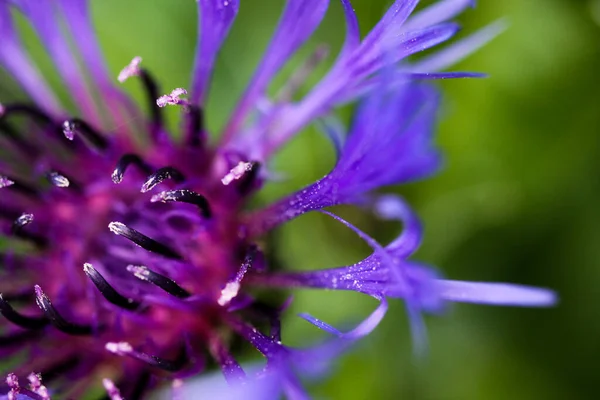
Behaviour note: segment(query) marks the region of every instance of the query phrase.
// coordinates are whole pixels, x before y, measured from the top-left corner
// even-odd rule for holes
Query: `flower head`
[[[92,28],[87,0],[0,0],[0,63],[31,97],[31,104],[3,102],[0,108],[0,138],[8,150],[0,154],[0,227],[8,244],[0,255],[2,266],[0,310],[3,316],[0,352],[4,358],[27,354],[6,378],[6,396],[46,399],[53,395],[78,398],[92,386],[103,386],[110,399],[138,398],[167,378],[178,388],[182,379],[204,370],[206,353],[217,362],[229,383],[252,382],[257,398],[273,397],[282,390],[290,396],[305,396],[296,376],[319,372],[354,341],[371,331],[386,313],[386,298],[403,298],[414,321],[421,311],[437,310],[444,300],[525,305],[548,305],[554,299],[549,291],[511,286],[447,281],[408,259],[421,240],[421,227],[407,205],[397,198],[373,198],[374,189],[425,177],[437,170],[440,158],[430,142],[438,101],[437,91],[420,80],[475,76],[479,74],[437,72],[496,33],[488,30],[458,43],[458,47],[413,64],[396,65],[406,57],[447,40],[458,30],[455,24],[446,22],[470,4],[467,0],[444,0],[410,18],[417,1],[397,0],[372,31],[362,39],[350,1],[341,0],[347,24],[347,38],[331,69],[319,84],[298,102],[291,99],[307,70],[325,55],[321,49],[294,75],[279,97],[269,98],[266,90],[273,77],[317,28],[328,6],[328,0],[289,0],[269,46],[216,145],[208,142],[203,112],[215,58],[239,10],[239,0],[199,0],[199,37],[190,89],[162,90],[138,55],[116,77],[122,83],[139,80],[146,93],[146,118],[108,74]],[[345,202],[371,207],[383,217],[403,220],[404,229],[400,237],[384,248],[342,219],[374,248],[374,254],[354,265],[305,273],[272,273],[261,248],[263,235],[276,226],[302,214]],[[344,143],[340,142],[339,124],[327,125],[340,154],[332,173],[307,188],[259,211],[246,212],[246,201],[260,189],[267,175],[262,171],[274,152],[314,119],[326,116],[338,105],[361,98],[362,104]],[[294,349],[281,344],[281,314],[286,306],[266,304],[247,290],[258,285],[284,289],[293,286],[354,290],[376,297],[382,305],[352,332],[344,333],[310,316],[304,318],[340,337],[307,349]],[[64,109],[22,46],[9,9],[14,6],[28,18],[51,56],[78,110],[72,115]],[[252,380],[229,351],[234,340],[247,340],[266,357],[266,364]],[[164,126],[163,106],[181,106],[183,142],[176,142]],[[123,122],[143,121],[144,144],[135,139],[136,129]],[[86,69],[79,69],[69,38]],[[118,132],[108,135],[108,126],[119,126]],[[27,375],[30,388],[18,384]],[[71,37],[64,38],[63,21]]]

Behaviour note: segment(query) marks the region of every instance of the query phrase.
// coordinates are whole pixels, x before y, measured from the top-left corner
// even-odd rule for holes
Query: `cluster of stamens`
[[[150,368],[172,373],[186,369],[194,357],[181,342],[186,337],[218,347],[217,359],[224,357],[224,346],[211,330],[211,325],[219,325],[219,309],[224,310],[238,296],[244,276],[251,267],[258,249],[240,238],[234,222],[227,244],[236,247],[225,251],[234,254],[244,253],[238,265],[212,266],[222,277],[216,280],[222,283],[208,297],[213,303],[208,307],[210,316],[191,317],[190,322],[165,320],[162,311],[152,311],[171,303],[152,303],[144,294],[154,287],[173,301],[185,302],[196,294],[192,289],[198,287],[198,282],[177,283],[160,265],[166,262],[195,269],[194,258],[184,252],[177,239],[166,242],[153,236],[163,232],[153,228],[151,236],[134,228],[127,218],[144,223],[144,216],[136,212],[130,218],[126,207],[141,204],[134,197],[150,192],[160,185],[173,186],[151,196],[142,207],[179,205],[203,221],[215,223],[214,205],[224,193],[236,197],[238,205],[256,186],[260,164],[252,161],[240,161],[207,186],[193,188],[186,185],[187,176],[197,168],[181,168],[171,165],[155,168],[151,159],[127,148],[116,159],[114,153],[121,151],[118,140],[106,137],[91,124],[80,118],[72,118],[59,123],[40,109],[30,105],[8,104],[0,107],[0,136],[29,159],[34,160],[44,151],[29,144],[7,121],[13,115],[24,116],[52,138],[54,144],[70,151],[75,156],[93,159],[80,170],[48,168],[41,174],[51,187],[46,191],[17,176],[0,172],[0,189],[10,191],[7,200],[24,198],[22,203],[33,210],[22,213],[3,206],[0,218],[13,220],[4,234],[34,244],[40,257],[34,260],[41,265],[41,276],[34,269],[28,279],[41,280],[33,286],[34,299],[42,314],[34,315],[25,306],[23,313],[12,306],[30,298],[27,294],[0,294],[0,312],[5,319],[20,329],[0,339],[6,343],[22,340],[27,344],[45,340],[45,329],[53,329],[72,336],[118,338],[122,336],[123,340],[107,342],[101,346],[105,352],[134,359]],[[204,133],[202,110],[181,98],[186,90],[176,89],[168,95],[157,98],[157,86],[149,73],[140,67],[141,59],[135,59],[119,76],[120,82],[132,76],[140,77],[152,106],[149,130],[154,144],[163,130],[159,107],[169,104],[183,106],[185,111],[186,148],[190,145],[203,157],[215,157],[215,153],[206,147],[202,141]],[[93,313],[108,312],[110,316],[87,323],[75,322],[80,309],[90,310],[90,303],[83,298],[62,300],[54,304],[41,286],[46,286],[53,297],[66,282],[52,277],[54,264],[63,250],[68,251],[72,240],[83,244],[83,253],[89,247],[89,259],[77,259],[83,267],[84,274],[109,305],[92,305]],[[147,252],[139,264],[128,261],[97,246],[95,236],[72,237],[78,229],[56,232],[47,230],[63,222],[82,225],[82,231],[106,221],[109,231]],[[160,326],[167,351],[171,358],[150,354],[136,348],[134,342],[151,341],[152,332],[136,333],[136,329],[128,331],[128,323],[115,330],[115,313],[111,306]],[[121,183],[131,168],[147,177],[135,189]],[[20,388],[15,375],[10,375],[11,393],[21,393],[24,389],[36,394],[45,387],[30,380],[32,390]],[[89,168],[107,168],[106,180],[117,188],[94,191],[96,187],[106,187]],[[105,378],[103,384],[110,398],[115,400],[123,398],[111,379]],[[0,256],[5,261],[13,256],[27,264],[29,256],[16,252]],[[148,221],[157,224],[152,215],[160,217],[162,212],[149,210]],[[148,381],[148,374],[142,366],[135,375]],[[227,217],[235,222],[235,212],[240,207],[227,202],[233,214]],[[182,303],[181,309],[201,313],[190,304]],[[134,398],[142,393],[133,389],[128,392],[128,398]],[[129,290],[123,281],[135,282],[136,290]],[[121,271],[113,271],[115,262],[123,262]],[[104,208],[100,212],[92,206],[97,200]],[[103,241],[118,240],[108,235],[102,235]],[[183,236],[183,240],[194,244],[194,237]],[[198,257],[203,258],[208,250],[199,250]],[[101,356],[96,356],[100,362],[112,363]],[[90,343],[81,341],[81,351]],[[42,365],[42,374],[51,366]],[[212,172],[205,167],[199,174]],[[83,362],[75,356],[74,365]],[[21,166],[11,168],[16,173]],[[69,303],[74,310],[66,310]],[[136,251],[128,253],[135,258]],[[200,194],[204,190],[211,195]],[[94,260],[99,260],[99,269]]]

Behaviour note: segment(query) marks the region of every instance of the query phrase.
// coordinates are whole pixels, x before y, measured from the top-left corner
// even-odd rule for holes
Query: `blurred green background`
[[[555,288],[561,296],[560,306],[550,310],[498,308],[455,304],[446,315],[428,317],[431,353],[425,361],[414,361],[402,302],[394,301],[384,322],[352,352],[341,359],[331,378],[311,388],[316,397],[340,399],[563,399],[597,398],[598,362],[600,355],[600,266],[600,207],[600,141],[598,135],[600,120],[600,0],[530,0],[480,1],[476,9],[467,11],[460,19],[464,26],[462,36],[502,17],[510,28],[497,39],[453,69],[487,72],[489,79],[439,82],[445,97],[437,140],[446,157],[446,168],[434,178],[399,188],[423,218],[427,230],[424,246],[415,258],[438,267],[445,276],[457,279],[516,282]],[[196,35],[195,1],[189,0],[92,0],[95,23],[113,75],[138,54],[166,90],[188,86]],[[208,126],[216,132],[222,125],[258,61],[283,7],[283,0],[243,0],[240,13],[218,61],[207,113]],[[354,235],[321,215],[307,215],[278,230],[271,246],[279,261],[290,268],[311,269],[353,263],[370,252]],[[339,327],[354,323],[372,310],[376,303],[362,295],[332,292],[299,291],[289,312],[284,329],[284,340],[295,345],[323,335],[294,314],[304,310]],[[309,183],[326,173],[333,163],[331,147],[319,132],[308,129],[277,157],[275,168],[286,173],[287,179],[270,185],[259,200],[264,203]],[[318,43],[330,43],[334,55],[345,35],[340,4],[333,0],[323,25],[301,54],[306,56]],[[343,208],[340,213],[382,241],[391,239],[399,227],[374,221],[369,215]],[[387,0],[353,0],[364,34],[373,26],[391,1]],[[20,96],[17,88],[4,73],[0,77],[0,92],[5,96]],[[39,63],[55,87],[61,86],[46,57],[35,51]],[[140,97],[137,85],[128,84],[126,90]],[[169,110],[173,126],[176,122],[177,111]],[[314,83],[324,66],[311,78]],[[35,49],[35,38],[27,41]]]

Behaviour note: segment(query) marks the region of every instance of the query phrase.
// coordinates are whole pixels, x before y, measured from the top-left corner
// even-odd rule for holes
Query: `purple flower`
[[[91,25],[87,0],[0,0],[0,63],[28,93],[32,102],[0,104],[0,223],[5,251],[1,254],[0,311],[3,315],[0,356],[20,360],[7,376],[3,393],[9,398],[79,398],[93,385],[102,384],[111,400],[140,398],[167,379],[177,393],[183,379],[203,372],[207,356],[219,365],[234,397],[244,382],[244,396],[306,398],[298,377],[322,376],[336,356],[377,326],[387,310],[387,298],[404,298],[418,338],[422,337],[421,311],[438,311],[445,301],[537,306],[553,304],[554,296],[547,290],[507,285],[443,280],[426,267],[408,260],[423,235],[417,218],[399,198],[373,195],[378,188],[427,177],[439,168],[439,156],[431,142],[439,94],[422,80],[481,76],[473,73],[439,72],[498,33],[494,26],[413,64],[404,58],[450,39],[458,28],[448,21],[472,3],[464,0],[444,0],[412,16],[416,0],[397,0],[371,32],[362,39],[350,1],[342,0],[347,26],[347,39],[327,75],[304,98],[293,100],[306,75],[326,55],[321,47],[295,72],[275,98],[266,95],[270,81],[319,25],[328,6],[328,0],[289,0],[269,46],[216,145],[208,143],[203,111],[214,61],[239,9],[239,0],[199,0],[199,38],[190,88],[161,89],[138,55],[117,76],[120,83],[138,80],[147,94],[147,118],[114,82],[104,62]],[[351,266],[300,273],[270,271],[260,245],[261,238],[274,227],[307,212],[338,204],[356,204],[371,208],[384,218],[403,220],[403,233],[385,248],[348,223],[331,214],[363,237],[374,248],[374,254]],[[360,291],[382,302],[374,313],[346,334],[312,317],[303,317],[337,337],[315,346],[296,350],[281,343],[281,315],[286,306],[266,304],[246,289],[261,286],[284,289],[297,286]],[[271,155],[304,127],[321,117],[340,157],[329,175],[303,190],[259,211],[245,211],[246,201],[262,187]],[[29,20],[50,55],[77,110],[74,116],[67,113],[21,44],[12,20],[11,7],[16,7]],[[246,340],[265,356],[266,364],[253,373],[245,371],[230,351],[236,340]],[[362,101],[346,140],[331,112],[337,106],[356,99]],[[183,112],[182,143],[174,141],[164,127],[162,107],[179,106]],[[121,128],[108,135],[108,126]],[[138,127],[128,121],[143,121]]]

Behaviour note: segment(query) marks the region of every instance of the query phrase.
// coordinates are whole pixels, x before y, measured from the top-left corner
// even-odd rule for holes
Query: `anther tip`
[[[122,69],[119,74],[117,79],[120,83],[124,83],[128,79],[131,77],[136,76],[140,74],[140,65],[142,61],[142,58],[136,55],[129,64]]]
[[[74,140],[75,129],[75,125],[72,121],[66,120],[68,121],[64,121],[62,125],[63,131],[64,136],[69,140]]]
[[[114,221],[109,223],[108,227],[110,231],[116,234],[120,234],[125,226],[123,223]]]

